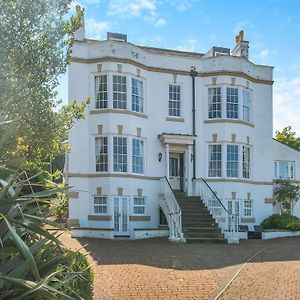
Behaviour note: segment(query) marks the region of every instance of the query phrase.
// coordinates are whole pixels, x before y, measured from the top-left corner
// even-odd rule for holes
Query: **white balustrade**
[[[161,200],[161,207],[164,213],[167,217],[168,224],[170,233],[169,239],[172,241],[182,242],[186,242],[185,241],[182,230],[182,215],[181,210],[173,193],[171,186],[166,177],[164,177],[160,179],[161,185],[161,194],[162,196],[160,202]]]

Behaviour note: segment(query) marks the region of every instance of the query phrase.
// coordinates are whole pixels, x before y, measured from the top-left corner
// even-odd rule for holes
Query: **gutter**
[[[193,133],[194,137],[196,134],[196,130],[195,117],[196,109],[195,90],[195,78],[197,77],[198,73],[195,68],[196,67],[192,67],[190,73],[191,78],[192,76],[192,119]],[[193,180],[197,179],[196,178],[196,140],[194,140],[193,145]]]

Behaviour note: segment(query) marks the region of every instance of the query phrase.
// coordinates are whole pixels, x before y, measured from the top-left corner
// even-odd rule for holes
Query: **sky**
[[[213,46],[233,48],[235,44],[235,36],[240,30],[244,30],[245,34],[244,39],[249,41],[249,59],[254,63],[274,66],[273,109],[274,131],[290,125],[299,137],[300,135],[300,0],[250,0],[246,1],[236,0],[102,0],[79,0],[73,2],[70,9],[71,13],[75,14],[75,6],[78,4],[85,8],[85,24],[86,38],[105,40],[107,31],[123,33],[127,34],[129,41],[135,44],[163,48],[206,53]],[[58,90],[60,98],[67,104],[67,74],[61,78]]]

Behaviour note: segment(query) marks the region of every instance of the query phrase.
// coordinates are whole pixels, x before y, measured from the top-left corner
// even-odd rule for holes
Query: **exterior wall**
[[[78,194],[78,198],[70,198],[70,219],[78,220],[81,228],[113,229],[113,197],[118,195],[119,189],[123,189],[122,196],[129,196],[129,216],[133,216],[133,197],[138,195],[138,189],[142,189],[142,195],[146,197],[146,209],[145,216],[149,216],[148,220],[140,221],[129,221],[129,234],[131,238],[140,238],[150,236],[159,236],[165,233],[153,230],[159,228],[159,207],[160,187],[159,178],[166,175],[165,147],[157,137],[161,133],[192,134],[192,81],[189,73],[192,65],[200,72],[196,80],[196,152],[193,157],[196,161],[196,179],[205,178],[222,201],[232,200],[234,194],[236,199],[241,201],[250,197],[253,202],[253,214],[251,218],[243,216],[243,205],[240,204],[241,224],[247,225],[251,231],[254,225],[259,225],[263,219],[273,213],[273,205],[264,200],[271,198],[274,175],[274,160],[290,160],[295,161],[296,168],[295,172],[296,180],[300,180],[300,157],[299,153],[277,142],[272,139],[272,67],[256,65],[242,58],[230,56],[208,57],[198,57],[161,53],[127,43],[108,41],[100,42],[75,42],[73,53],[73,61],[69,67],[69,100],[76,99],[82,101],[88,97],[92,99],[85,119],[76,123],[69,133],[69,144],[72,150],[69,155],[69,183]],[[128,147],[128,173],[113,173],[112,157],[110,157],[108,172],[95,172],[95,136],[107,135],[111,144],[113,136],[122,136],[130,139],[139,135],[145,141],[144,158],[144,174],[139,175],[131,173],[131,147]],[[130,99],[127,100],[128,109],[123,111],[112,109],[112,92],[108,96],[109,109],[95,110],[94,77],[100,74],[127,76],[129,98],[131,91],[131,77],[144,81],[144,112],[140,114],[131,111]],[[252,122],[208,119],[208,87],[220,86],[225,91],[226,87],[238,87],[241,98],[242,89],[246,89],[252,92]],[[251,147],[251,177],[243,180],[240,166],[238,178],[226,178],[226,153],[222,153],[222,176],[218,178],[208,178],[208,146],[212,143],[221,143],[224,147],[228,144],[247,145]],[[182,91],[182,113],[180,118],[168,116],[168,84],[180,84]],[[102,189],[101,195],[108,196],[108,214],[111,220],[89,220],[89,215],[93,215],[93,198],[97,193],[97,187]],[[104,237],[113,238],[111,231],[105,231]],[[192,170],[192,159],[188,158],[189,169]],[[300,215],[300,206],[296,206],[295,212]],[[101,72],[97,72],[97,64],[101,64]],[[108,89],[112,90],[112,84],[109,80]],[[160,162],[158,158],[159,153],[163,154]],[[87,230],[77,234],[89,234]],[[239,150],[240,160],[243,153]],[[134,231],[142,228],[146,231]],[[123,128],[120,135],[120,124]],[[101,125],[102,132],[98,132]]]

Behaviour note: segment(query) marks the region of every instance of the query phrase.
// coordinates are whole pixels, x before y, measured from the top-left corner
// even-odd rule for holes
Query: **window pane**
[[[243,174],[243,178],[250,178],[250,147],[246,146],[243,146]]]
[[[107,171],[108,171],[108,154],[107,149],[108,151],[107,137],[96,137],[95,140],[95,153],[96,167],[96,171],[102,172]]]
[[[250,91],[243,90],[243,120],[250,122],[251,120],[251,96]]]
[[[105,196],[97,196],[95,197],[94,198],[94,213],[97,214],[107,214],[108,211],[107,206],[107,197]]]
[[[113,75],[113,108],[122,109],[126,109],[127,107],[127,93],[126,80],[126,76]]]
[[[208,176],[211,177],[221,177],[221,166],[222,164],[221,159],[222,155],[221,150],[221,145],[209,145],[209,155]]]
[[[238,89],[236,88],[228,88],[227,86],[226,93],[226,112],[227,118],[238,119],[239,115],[238,111],[239,111],[238,93]]]
[[[143,140],[133,138],[132,141],[132,169],[133,173],[140,173],[140,174],[144,173],[144,144]]]
[[[100,109],[107,108],[107,75],[101,75],[95,77],[95,107],[96,109]]]
[[[127,172],[127,138],[119,137],[113,137],[113,168],[114,172]]]
[[[221,118],[221,88],[219,87],[217,88],[209,88],[208,91],[208,118],[210,119],[217,118]]]
[[[237,178],[238,176],[238,166],[239,162],[238,157],[238,145],[227,145],[227,177],[233,177]]]
[[[135,214],[145,214],[145,197],[134,197],[133,212]]]
[[[181,86],[179,85],[169,85],[169,115],[172,116],[181,116]]]
[[[132,110],[138,112],[143,112],[143,82],[134,78],[132,78]]]

